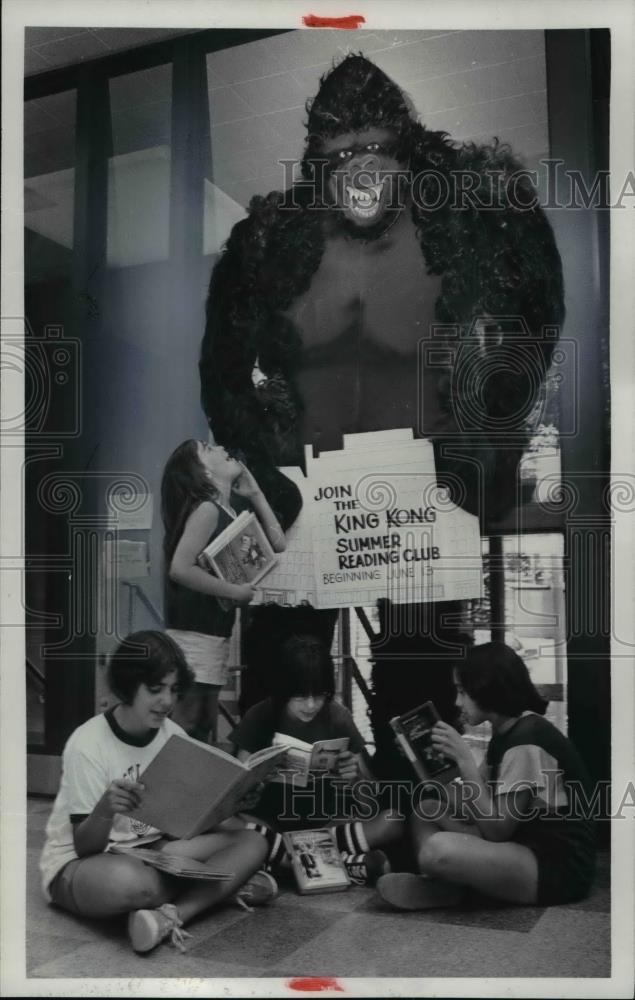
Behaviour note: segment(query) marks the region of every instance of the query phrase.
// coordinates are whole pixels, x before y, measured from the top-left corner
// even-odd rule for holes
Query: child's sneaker
[[[408,873],[392,873],[383,875],[377,883],[377,890],[381,898],[395,909],[406,910],[415,910],[450,907],[459,905],[464,897],[464,887],[434,878]]]
[[[342,852],[341,856],[351,882],[355,885],[374,885],[381,876],[391,871],[390,863],[385,853],[380,850],[372,850],[364,853],[354,854]]]
[[[128,921],[128,933],[133,949],[138,952],[148,952],[154,948],[169,935],[172,944],[181,952],[185,952],[184,938],[192,936],[182,929],[182,923],[176,908],[173,904],[165,904],[156,909],[142,909],[130,913]]]
[[[234,896],[235,901],[245,910],[250,911],[253,907],[266,904],[273,900],[278,895],[278,886],[276,881],[270,873],[260,869],[244,883]]]

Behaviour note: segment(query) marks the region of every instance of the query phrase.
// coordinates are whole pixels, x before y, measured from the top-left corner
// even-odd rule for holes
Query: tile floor
[[[32,977],[183,977],[202,978],[322,976],[350,977],[517,976],[604,977],[610,975],[610,866],[607,854],[601,856],[595,888],[589,899],[573,905],[545,909],[496,906],[468,910],[402,914],[386,909],[371,889],[353,888],[344,893],[302,897],[286,886],[274,904],[249,914],[230,904],[190,926],[193,937],[184,956],[164,944],[146,957],[134,954],[127,943],[123,921],[85,923],[46,904],[40,892],[37,862],[51,800],[32,798],[28,806],[27,919],[27,976]]]

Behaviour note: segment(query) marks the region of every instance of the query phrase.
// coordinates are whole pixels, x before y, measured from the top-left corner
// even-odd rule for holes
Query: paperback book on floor
[[[341,891],[349,888],[351,883],[343,862],[333,832],[325,827],[321,829],[293,831],[283,834],[283,839],[291,860],[298,891],[302,894]]]

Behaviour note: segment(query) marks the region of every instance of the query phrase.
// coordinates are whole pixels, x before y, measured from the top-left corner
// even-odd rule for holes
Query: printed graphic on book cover
[[[256,515],[248,512],[244,512],[202,551],[199,557],[199,564],[228,582],[239,585],[257,583],[276,565],[277,558]]]
[[[329,829],[324,829],[292,831],[282,836],[291,859],[298,890],[301,894],[344,890],[349,887],[350,881],[332,833]]]
[[[437,750],[432,743],[432,729],[440,717],[436,708],[432,702],[427,702],[408,713],[392,719],[391,724],[405,752],[419,776],[425,779],[448,781],[453,779],[458,773],[458,769],[454,761]]]
[[[270,780],[281,783],[292,783],[300,787],[306,787],[311,772],[332,772],[336,770],[339,756],[342,751],[348,750],[349,737],[341,737],[317,741],[311,744],[284,733],[276,732],[272,741],[272,745],[286,748],[286,754],[278,773]]]

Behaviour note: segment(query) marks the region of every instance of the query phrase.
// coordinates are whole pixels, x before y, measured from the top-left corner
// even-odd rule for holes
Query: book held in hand
[[[137,846],[128,842],[124,842],[113,845],[109,848],[110,852],[134,857],[162,872],[184,878],[190,878],[207,881],[229,881],[235,873],[227,872],[220,872],[212,868],[209,864],[166,852]]]
[[[292,866],[299,894],[307,894],[347,890],[351,884],[333,834],[328,828],[321,829],[293,831],[283,834],[283,840],[292,862]]]
[[[144,788],[141,804],[129,813],[130,817],[142,821],[175,838],[187,839],[209,830],[236,813],[247,794],[259,784],[269,779],[275,771],[285,752],[282,747],[268,747],[255,753],[244,763],[221,750],[182,735],[173,734],[138,779]]]
[[[433,703],[429,701],[401,716],[392,718],[390,723],[401,746],[419,778],[423,780],[432,780],[447,783],[457,777],[459,772],[455,762],[435,749],[431,739],[432,729],[440,717]]]
[[[306,787],[310,772],[332,772],[336,770],[337,762],[340,752],[348,749],[349,743],[349,738],[345,737],[321,740],[311,744],[286,734],[277,732],[273,736],[272,746],[284,747],[286,754],[279,766],[279,771],[272,780],[278,782],[290,782],[299,787]]]
[[[218,535],[212,540],[200,554],[197,561],[200,566],[229,583],[239,585],[250,584],[255,585],[277,564],[277,557],[257,517],[253,512],[243,511]]]

